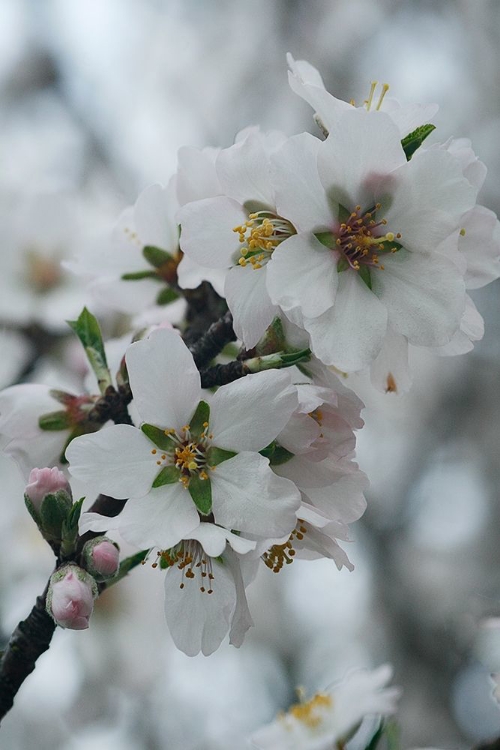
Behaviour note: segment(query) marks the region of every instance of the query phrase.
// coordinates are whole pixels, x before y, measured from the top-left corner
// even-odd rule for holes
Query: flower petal
[[[228,306],[233,315],[235,332],[247,349],[253,348],[257,343],[278,312],[278,308],[272,303],[267,290],[266,281],[267,266],[259,269],[255,269],[249,264],[243,268],[239,266],[231,268],[227,274],[225,285],[225,294]]]
[[[146,422],[164,428],[179,429],[188,422],[198,404],[201,394],[201,383],[200,376],[191,354],[177,332],[173,330],[160,329],[152,332],[149,337],[133,344],[127,349],[126,360],[134,402],[141,419]]]
[[[178,211],[177,219],[181,225],[181,234],[180,243],[182,250],[200,265],[215,268],[228,268],[232,263],[232,256],[240,246],[238,235],[233,229],[248,220],[248,214],[238,202],[224,196],[219,196],[188,203]]]
[[[288,373],[274,370],[252,374],[220,388],[210,401],[210,431],[213,436],[213,445],[227,450],[242,451],[259,451],[268,445],[283,428],[298,404],[296,389],[290,385],[290,377]]]
[[[158,471],[158,467],[151,453],[153,446],[150,440],[137,428],[127,425],[115,425],[90,435],[84,435],[71,441],[66,451],[66,456],[69,462],[69,470],[72,475],[97,492],[109,495],[118,499],[143,496],[149,491],[154,478]]]
[[[137,200],[134,209],[134,220],[138,235],[143,245],[151,245],[173,253],[177,251],[179,234],[175,215],[178,207],[177,202],[175,184],[175,178],[172,178],[167,187],[157,184],[153,184],[142,191]]]
[[[274,193],[270,182],[269,161],[263,142],[264,136],[258,132],[251,132],[248,136],[229,148],[221,150],[216,161],[216,171],[221,184],[222,192],[239,203],[244,204],[248,201],[254,201],[270,207],[274,207]]]
[[[235,530],[266,537],[281,536],[291,532],[296,522],[296,511],[300,503],[300,493],[293,483],[274,474],[270,468],[268,460],[257,454],[243,452],[216,467],[211,473],[213,498],[213,511],[216,522]]]

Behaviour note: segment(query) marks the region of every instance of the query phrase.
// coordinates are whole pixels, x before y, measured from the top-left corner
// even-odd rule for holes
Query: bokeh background
[[[6,750],[108,750],[240,750],[248,733],[289,705],[299,684],[311,693],[342,677],[351,667],[393,663],[396,683],[404,687],[400,713],[403,747],[465,748],[500,733],[500,711],[491,697],[490,672],[500,669],[500,647],[495,631],[482,626],[485,618],[500,614],[500,506],[500,290],[498,282],[472,295],[486,322],[486,335],[469,356],[443,359],[414,351],[414,386],[406,396],[376,394],[363,377],[350,380],[367,404],[358,443],[359,461],[371,479],[367,513],[353,528],[354,541],[347,549],[357,569],[351,574],[326,561],[297,562],[275,577],[266,568],[248,591],[256,625],[239,651],[224,645],[213,657],[189,659],[174,649],[164,623],[161,574],[146,566],[100,599],[89,632],[57,632],[52,646],[22,689],[0,732],[0,746]],[[169,181],[180,145],[230,146],[237,131],[251,123],[287,132],[316,131],[308,106],[288,90],[285,52],[319,67],[329,91],[344,99],[364,100],[372,79],[390,82],[392,95],[404,101],[438,102],[437,137],[466,136],[489,169],[480,202],[498,212],[500,203],[500,5],[498,0],[45,0],[0,0],[0,237],[0,387],[24,380],[80,389],[85,369],[77,346],[66,334],[62,320],[77,315],[85,300],[100,316],[109,337],[124,330],[123,320],[90,300],[84,287],[66,274],[57,281],[61,288],[50,304],[27,275],[19,292],[11,276],[23,242],[35,242],[37,221],[11,224],[40,193],[57,193],[71,205],[67,220],[53,217],[66,259],[112,224],[120,212],[148,183]],[[23,479],[10,459],[1,456],[0,571],[0,649],[18,620],[26,615],[51,572],[52,560],[23,507]]]

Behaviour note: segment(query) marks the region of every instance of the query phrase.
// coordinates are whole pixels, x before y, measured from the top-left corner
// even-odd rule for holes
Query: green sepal
[[[61,549],[60,553],[62,558],[67,558],[72,556],[76,549],[76,543],[78,536],[78,525],[84,499],[83,497],[72,505],[68,514],[62,525],[61,534]]]
[[[350,268],[350,264],[349,263],[346,259],[345,257],[340,257],[337,264],[337,272],[340,273]]]
[[[230,451],[215,447],[211,447],[207,453],[207,463],[211,466],[216,466],[223,462],[232,458],[238,454],[236,452]]]
[[[262,356],[279,351],[284,350],[286,345],[286,339],[281,318],[276,316],[255,347],[255,355]]]
[[[161,290],[158,294],[156,298],[156,304],[161,306],[169,304],[177,300],[180,296],[174,290],[169,287],[165,287],[165,288]]]
[[[72,506],[72,500],[68,493],[64,491],[60,491],[45,495],[40,507],[39,516],[39,528],[45,538],[59,541],[62,537],[63,526],[70,514]]]
[[[259,452],[263,457],[268,458],[271,465],[280,465],[286,463],[294,457],[294,454],[289,451],[280,445],[275,440]]]
[[[97,319],[85,307],[76,321],[67,321],[68,324],[76,334],[80,340],[84,348],[90,365],[97,378],[101,393],[104,393],[111,384],[111,375],[108,367],[101,330]]]
[[[153,482],[152,488],[156,488],[179,481],[181,474],[180,470],[174,465],[170,465],[163,468],[156,477]]]
[[[347,223],[348,220],[351,216],[351,211],[350,211],[342,205],[339,205],[338,219],[339,223]]]
[[[336,237],[329,230],[324,232],[319,232],[314,235],[322,245],[329,249],[334,249],[336,246]]]
[[[210,414],[210,408],[208,403],[201,399],[189,423],[190,425],[190,431],[194,436],[199,437],[206,429],[205,424],[208,423]]]
[[[171,451],[176,447],[176,444],[169,435],[165,435],[165,431],[153,425],[145,423],[140,427],[143,432],[156,446],[162,450]]]
[[[71,418],[67,411],[63,410],[48,413],[40,416],[38,422],[40,429],[47,431],[56,431],[68,429],[71,425]]]
[[[161,570],[165,570],[172,566],[168,563],[164,556],[160,555],[159,560],[159,566]]]
[[[404,138],[401,142],[402,147],[409,162],[415,152],[422,144],[425,139],[435,130],[435,126],[432,124],[426,124],[418,127]]]
[[[144,257],[148,263],[156,268],[159,268],[165,264],[173,260],[172,255],[166,251],[157,247],[148,245],[144,247],[142,252]]]
[[[369,742],[366,746],[365,750],[376,750],[385,732],[385,725],[382,721],[380,725],[373,735]]]
[[[147,270],[135,272],[122,274],[121,280],[129,281],[133,281],[147,279],[154,279],[158,281],[162,281],[162,280],[155,271]]]
[[[370,268],[366,265],[361,265],[358,272],[360,278],[366,285],[371,291],[372,286],[371,273]]]
[[[207,515],[211,512],[212,506],[212,499],[211,482],[209,478],[202,480],[199,474],[195,474],[190,477],[188,488],[192,499],[199,511],[203,515]]]

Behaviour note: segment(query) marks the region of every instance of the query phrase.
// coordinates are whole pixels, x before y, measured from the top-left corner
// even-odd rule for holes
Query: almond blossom
[[[306,134],[291,138],[272,156],[278,213],[288,218],[298,231],[274,249],[267,270],[267,287],[272,301],[310,334],[312,350],[321,361],[347,372],[362,369],[371,363],[381,351],[388,329],[402,335],[413,345],[435,347],[448,343],[459,328],[465,305],[465,287],[459,263],[436,252],[436,246],[454,232],[462,215],[474,206],[477,190],[464,176],[459,161],[444,150],[418,152],[408,162],[400,142],[400,134],[388,115],[355,109],[342,115],[325,142],[319,142]]]
[[[392,668],[388,665],[384,665],[370,672],[366,670],[353,671],[341,682],[303,702],[293,705],[287,713],[279,715],[275,721],[254,733],[251,738],[254,747],[263,750],[330,750],[336,742],[345,743],[355,733],[364,717],[370,715],[390,716],[396,712],[401,690],[396,687],[386,687],[392,676]]]

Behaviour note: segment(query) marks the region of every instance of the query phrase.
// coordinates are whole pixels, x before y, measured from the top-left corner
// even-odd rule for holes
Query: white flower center
[[[163,430],[174,444],[171,450],[161,451],[157,448],[152,448],[151,453],[155,458],[157,466],[174,466],[181,471],[180,480],[188,488],[190,477],[197,473],[201,479],[208,479],[208,466],[206,454],[213,434],[207,434],[208,422],[204,422],[204,430],[199,437],[195,438],[191,435],[190,425],[186,425],[181,428],[180,433],[171,428]]]
[[[374,214],[380,209],[381,204],[377,203],[373,210],[361,214],[361,206],[357,205],[345,221],[340,224],[338,229],[335,233],[336,237],[336,248],[351,268],[358,272],[363,265],[383,270],[384,266],[379,263],[379,253],[397,252],[399,244],[395,241],[401,239],[401,234],[390,232],[381,235],[380,228],[387,224],[385,217],[379,221],[375,221]]]
[[[296,232],[293,226],[286,220],[269,211],[264,210],[249,214],[249,219],[240,226],[234,227],[233,231],[239,235],[239,242],[243,245],[240,249],[241,254],[237,262],[240,266],[245,267],[249,264],[255,270],[259,269],[268,262],[275,248],[283,241]]]
[[[179,586],[182,590],[192,582],[196,582],[201,593],[212,594],[214,577],[212,565],[212,558],[206,555],[200,543],[195,540],[185,540],[175,547],[169,550],[159,551],[158,556],[170,567],[176,565],[182,572],[182,580]]]

